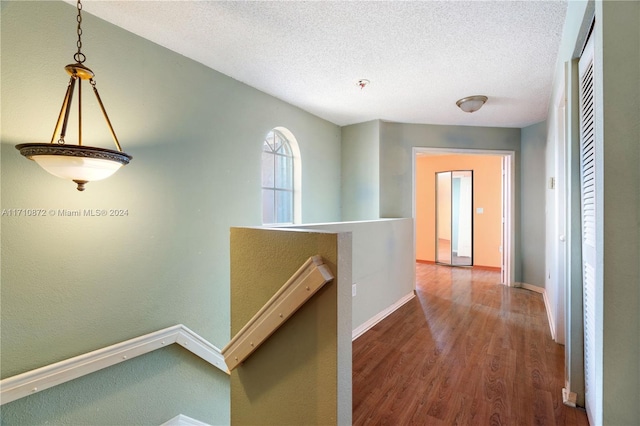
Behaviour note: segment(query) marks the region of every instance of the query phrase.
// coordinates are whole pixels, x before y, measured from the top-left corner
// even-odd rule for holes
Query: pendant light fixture
[[[77,51],[73,57],[76,62],[65,67],[70,78],[50,143],[30,143],[20,144],[16,146],[22,155],[34,161],[52,175],[75,182],[79,191],[84,191],[86,183],[107,178],[117,171],[122,166],[128,164],[132,157],[123,152],[98,92],[93,72],[83,64],[86,59],[85,55],[81,52],[82,44],[82,31],[81,27],[82,19],[82,5],[80,0],[77,0]],[[88,80],[93,90],[117,150],[113,150],[82,145],[82,80]],[[66,144],[65,140],[74,92],[77,87],[78,121],[78,145]]]

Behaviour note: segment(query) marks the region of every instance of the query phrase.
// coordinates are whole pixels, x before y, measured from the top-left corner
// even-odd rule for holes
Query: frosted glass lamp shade
[[[457,105],[462,111],[470,113],[474,112],[480,109],[488,99],[486,96],[478,95],[476,96],[472,96],[460,99],[456,103]]]
[[[43,169],[55,176],[65,179],[87,181],[95,181],[104,179],[110,176],[120,168],[122,164],[108,160],[90,158],[48,155],[41,155],[33,158]]]
[[[16,146],[22,155],[33,160],[45,170],[55,176],[73,181],[78,185],[77,189],[83,192],[85,183],[104,179],[112,175],[124,165],[128,164],[132,157],[122,152],[99,148],[74,145],[64,145],[41,143],[34,143],[30,144],[21,144]]]

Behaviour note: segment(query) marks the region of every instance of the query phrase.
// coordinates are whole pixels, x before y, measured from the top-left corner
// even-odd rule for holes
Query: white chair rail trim
[[[181,414],[159,426],[211,426],[208,424],[200,421],[196,419],[191,418],[182,414]]]
[[[4,379],[0,381],[0,405],[5,404],[102,369],[173,344],[178,344],[226,373],[230,374],[220,350],[209,342],[182,324],[174,326],[71,358],[17,375]]]

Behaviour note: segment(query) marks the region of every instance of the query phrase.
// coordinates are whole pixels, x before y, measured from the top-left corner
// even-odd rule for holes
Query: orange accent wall
[[[474,178],[474,210],[473,214],[474,226],[474,265],[494,267],[501,267],[501,256],[500,252],[501,236],[501,157],[497,156],[471,155],[454,155],[433,155],[417,156],[416,161],[416,259],[423,261],[435,261],[435,173],[440,171],[457,170],[474,170]],[[481,214],[476,213],[480,206],[485,211]]]

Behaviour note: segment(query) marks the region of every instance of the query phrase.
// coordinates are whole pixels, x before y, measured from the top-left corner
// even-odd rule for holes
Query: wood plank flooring
[[[353,425],[392,425],[589,425],[585,412],[562,405],[561,390],[564,384],[564,347],[555,343],[551,338],[544,305],[541,294],[522,289],[505,287],[499,284],[500,274],[496,272],[418,263],[416,297],[353,342]]]

